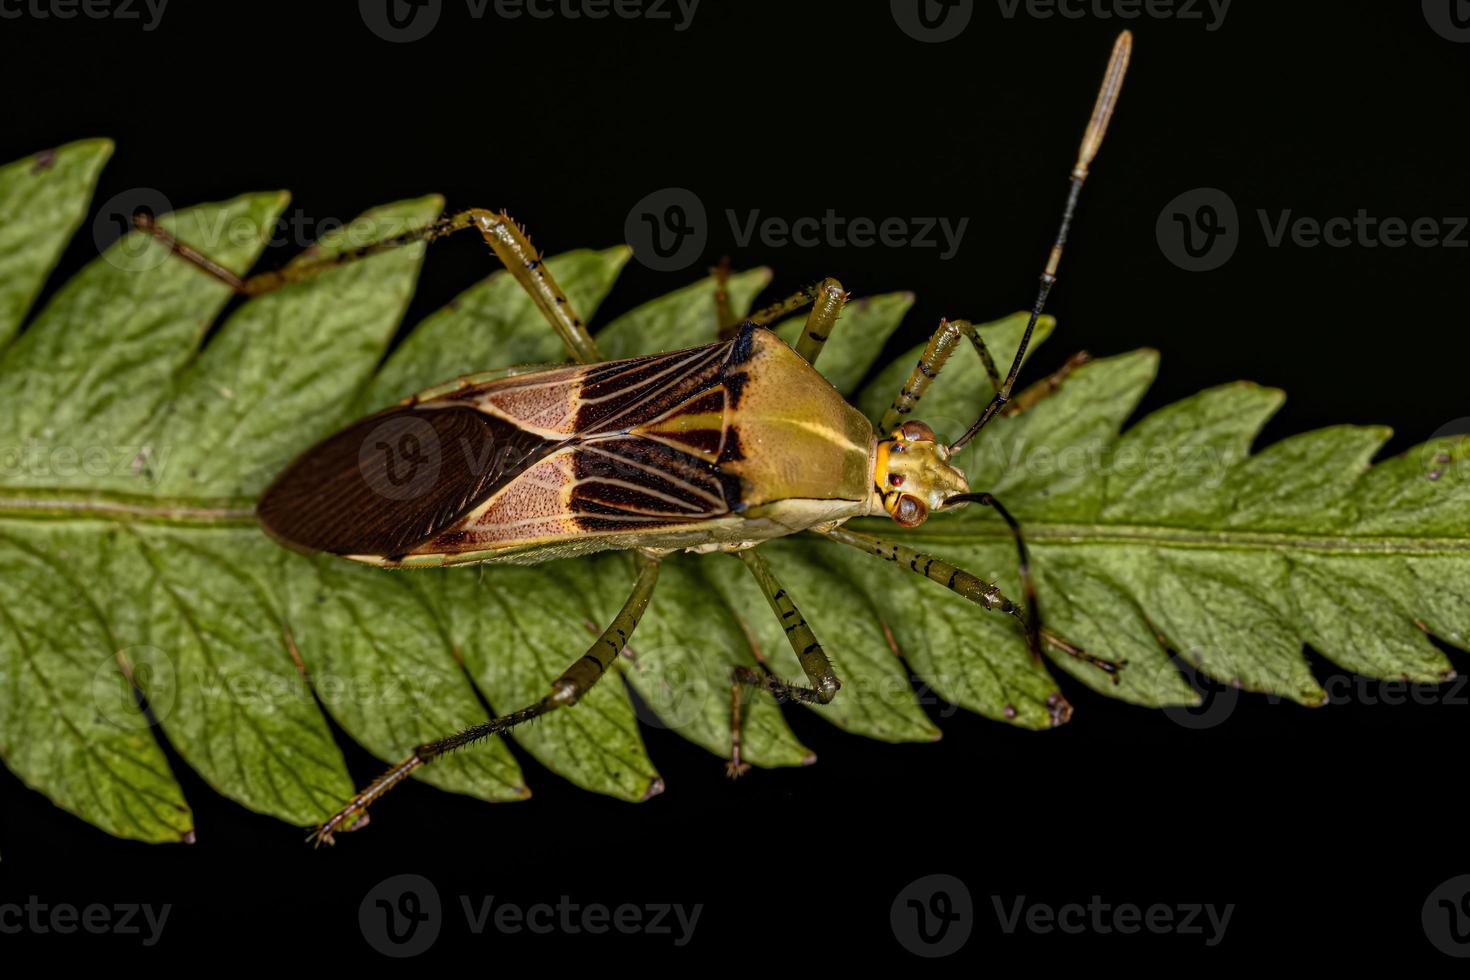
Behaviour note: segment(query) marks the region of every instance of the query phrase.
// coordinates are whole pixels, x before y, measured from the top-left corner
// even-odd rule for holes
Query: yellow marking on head
[[[875,493],[881,496],[883,508],[901,526],[915,526],[923,522],[931,511],[938,510],[951,495],[969,492],[968,482],[963,472],[949,463],[949,449],[937,440],[931,428],[923,422],[911,419],[895,429],[890,437],[879,442],[876,452],[873,477]]]

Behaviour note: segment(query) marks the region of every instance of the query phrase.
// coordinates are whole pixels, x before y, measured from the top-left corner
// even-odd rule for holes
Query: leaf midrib
[[[1470,538],[1415,537],[1404,535],[1342,535],[1244,530],[1206,530],[1160,525],[1023,522],[1027,544],[1059,543],[1085,545],[1157,545],[1215,550],[1306,552],[1329,554],[1376,555],[1470,553]],[[926,542],[961,542],[984,538],[1011,541],[1011,531],[999,522],[986,521],[950,530],[928,530],[904,536],[907,543],[921,545]]]
[[[255,501],[247,498],[202,499],[169,497],[101,491],[41,487],[37,488],[0,488],[0,519],[54,520],[59,519],[102,519],[130,523],[153,523],[183,526],[256,526]]]
[[[1470,553],[1470,538],[1417,537],[1405,535],[1340,535],[1236,529],[1206,530],[1164,525],[1026,521],[1025,531],[1028,544],[1151,545],[1218,550],[1299,552],[1358,555],[1421,555]],[[253,501],[245,498],[207,499],[171,498],[54,488],[0,489],[0,520],[111,520],[127,523],[150,523],[181,527],[232,528],[257,526]],[[973,542],[977,539],[1010,540],[1009,530],[1000,522],[983,520],[903,534],[904,542],[917,545]]]

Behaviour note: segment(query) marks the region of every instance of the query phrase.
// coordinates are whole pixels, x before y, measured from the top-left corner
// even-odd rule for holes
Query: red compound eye
[[[936,437],[932,428],[924,422],[916,420],[911,420],[903,423],[900,428],[900,432],[903,438],[908,441],[923,441],[934,442]]]
[[[922,501],[913,495],[903,494],[900,498],[892,516],[896,523],[905,527],[913,527],[922,523],[928,517],[928,506]]]
[[[903,475],[894,473],[888,475],[888,483],[894,487],[899,487],[903,485],[904,481]]]

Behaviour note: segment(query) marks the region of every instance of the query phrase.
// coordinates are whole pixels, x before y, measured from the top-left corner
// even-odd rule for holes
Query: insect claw
[[[324,845],[329,846],[334,846],[335,842],[333,834],[328,828],[328,824],[323,824],[310,832],[307,836],[306,840],[314,848],[318,848]]]
[[[752,766],[748,763],[731,760],[725,763],[725,770],[727,778],[734,780],[739,778],[748,772]]]
[[[357,831],[369,825],[371,818],[367,810],[353,805],[344,809],[316,828],[308,835],[307,840],[315,848],[323,845],[334,846],[336,833],[349,833]],[[355,814],[357,819],[350,824],[344,822]]]

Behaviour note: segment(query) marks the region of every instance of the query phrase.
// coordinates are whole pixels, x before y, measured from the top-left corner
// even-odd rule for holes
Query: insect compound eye
[[[896,487],[902,486],[904,482],[904,478],[902,474],[894,473],[890,473],[888,477],[888,482],[891,486]]]
[[[899,498],[892,515],[895,522],[904,527],[913,527],[922,523],[928,517],[928,507],[921,499],[909,494],[903,494]]]
[[[923,441],[934,442],[936,438],[934,431],[928,424],[917,420],[908,420],[901,425],[899,431],[902,438],[906,441]]]

